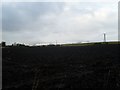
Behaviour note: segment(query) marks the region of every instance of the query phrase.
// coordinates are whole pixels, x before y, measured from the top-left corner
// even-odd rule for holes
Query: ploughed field
[[[30,90],[42,90],[57,89],[61,88],[69,90],[73,90],[76,88],[119,88],[120,86],[120,70],[119,49],[119,45],[117,44],[112,45],[106,44],[108,45],[101,45],[81,46],[57,46],[37,47],[6,47],[2,49],[2,78],[2,90],[10,90],[8,89],[17,90],[25,90],[23,89]]]

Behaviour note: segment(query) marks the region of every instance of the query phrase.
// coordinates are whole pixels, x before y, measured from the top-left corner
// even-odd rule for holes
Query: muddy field
[[[3,48],[2,61],[2,75],[3,73],[2,80],[2,85],[3,89],[1,90],[11,90],[9,89],[16,90],[48,90],[53,88],[56,89],[62,88],[66,90],[73,90],[76,88],[80,89],[83,88],[120,88],[120,70],[119,49],[119,45],[111,45],[107,44],[109,45],[102,45],[82,46],[59,46],[39,47],[9,47]]]

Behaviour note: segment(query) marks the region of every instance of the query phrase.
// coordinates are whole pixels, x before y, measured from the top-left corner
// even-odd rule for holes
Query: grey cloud
[[[5,5],[3,4],[2,12],[3,18],[2,16],[3,30],[14,31],[18,31],[23,29],[24,27],[24,29],[28,27],[30,27],[26,25],[32,25],[32,23],[34,23],[40,16],[48,14],[49,16],[49,13],[60,13],[62,11],[64,3],[58,3],[60,4],[52,3],[38,3],[28,2],[30,3],[26,2],[27,3],[23,2],[25,3],[11,3],[11,5],[9,4],[10,5]]]
[[[28,3],[23,2],[25,3],[16,3],[5,5],[3,5],[3,14],[4,16],[2,18],[3,22],[3,39],[7,41],[8,43],[13,42],[17,42],[17,41],[25,43],[31,43],[43,41],[51,42],[52,41],[58,40],[58,42],[71,42],[88,41],[86,40],[95,41],[93,40],[98,41],[102,40],[102,36],[103,32],[109,32],[109,36],[108,40],[114,40],[116,39],[117,29],[117,18],[115,18],[117,13],[116,10],[113,13],[112,11],[108,12],[103,11],[102,13],[108,16],[104,18],[98,14],[98,16],[94,13],[99,12],[100,12],[100,9],[105,7],[106,9],[106,5],[102,5],[97,3],[76,3],[72,5],[73,4],[59,3],[44,2],[34,3]],[[111,9],[111,5],[107,8]]]

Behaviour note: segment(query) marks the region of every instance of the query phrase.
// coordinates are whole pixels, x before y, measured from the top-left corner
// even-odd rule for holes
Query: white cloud
[[[58,1],[54,0],[2,0],[2,2],[118,2],[120,0],[56,0]]]
[[[59,42],[69,42],[90,41],[102,41],[103,39],[103,32],[106,32],[108,36],[107,40],[117,40],[118,35],[117,37],[118,32],[117,27],[117,8],[115,4],[109,3],[92,3],[89,2],[85,3],[56,3],[54,4],[50,3],[44,4],[40,3],[36,4],[39,5],[35,7],[33,3],[30,7],[29,3],[23,3],[22,8],[20,4],[15,4],[15,8],[13,8],[14,4],[11,9],[11,5],[7,5],[5,10],[4,10],[3,14],[5,14],[9,13],[9,17],[7,14],[2,21],[6,20],[3,32],[4,32],[4,37],[3,39],[9,43],[12,43],[18,41],[18,42],[27,43],[38,43],[42,41],[47,42],[55,42],[56,40]],[[29,7],[25,8],[26,4]]]

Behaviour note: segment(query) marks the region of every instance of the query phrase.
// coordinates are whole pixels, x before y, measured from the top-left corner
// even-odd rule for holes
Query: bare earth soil
[[[2,90],[42,90],[57,89],[61,88],[69,90],[74,90],[75,88],[79,89],[84,88],[120,88],[120,71],[119,48],[120,46],[116,44],[112,45],[107,44],[109,45],[102,45],[82,46],[58,46],[38,47],[6,47],[2,49]]]

